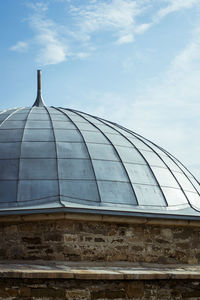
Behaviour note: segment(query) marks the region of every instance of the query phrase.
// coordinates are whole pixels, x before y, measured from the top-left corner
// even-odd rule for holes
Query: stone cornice
[[[44,221],[55,220],[53,221],[60,220],[73,220],[77,221],[98,222],[118,223],[137,224],[151,225],[170,226],[183,226],[200,227],[200,220],[192,220],[170,219],[166,219],[138,217],[121,216],[105,215],[96,214],[78,213],[50,213],[48,214],[35,214],[4,216],[0,216],[0,223],[12,223],[31,222]]]
[[[159,264],[137,263],[130,263],[125,262],[115,263],[68,262],[57,262],[16,261],[4,261],[0,263],[0,278],[27,278],[42,279],[40,278],[49,279],[66,279],[89,280],[143,280],[178,279],[200,279],[200,265],[167,265]]]

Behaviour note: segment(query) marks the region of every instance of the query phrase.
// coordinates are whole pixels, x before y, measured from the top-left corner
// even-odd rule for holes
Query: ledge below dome
[[[54,203],[50,203],[38,204],[35,206],[22,206],[19,202],[19,206],[1,208],[0,212],[0,216],[28,215],[37,214],[63,213],[76,213],[107,216],[126,217],[131,217],[154,218],[168,219],[187,220],[200,220],[200,212],[194,209],[188,205],[184,208],[178,207],[162,207],[126,206],[116,206],[103,205],[95,206],[84,205],[64,202],[55,201]]]

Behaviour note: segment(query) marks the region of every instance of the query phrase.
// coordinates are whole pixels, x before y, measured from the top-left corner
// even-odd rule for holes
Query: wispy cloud
[[[36,60],[39,64],[45,65],[52,64],[56,64],[64,61],[67,59],[68,51],[67,47],[65,42],[59,34],[58,32],[57,25],[52,21],[48,19],[41,15],[41,13],[37,14],[37,13],[31,17],[29,22],[35,33],[34,40],[33,38],[34,43],[38,46],[39,50],[37,55]]]
[[[77,7],[73,6],[71,7],[71,11],[77,20],[77,24],[79,25],[82,36],[87,40],[91,39],[92,34],[103,31],[112,33],[114,38],[118,44],[127,43],[131,43],[134,39],[134,35],[139,33],[148,29],[150,25],[148,24],[143,24],[137,25],[136,18],[141,15],[148,6],[149,1],[120,0],[113,0],[111,1],[90,1],[90,4]]]
[[[159,22],[166,16],[176,11],[191,8],[195,5],[200,5],[199,0],[172,0],[154,1],[153,3],[149,0],[112,0],[108,1],[89,1],[89,5],[82,5],[78,6],[72,5],[71,8],[71,12],[74,16],[79,27],[79,32],[78,36],[87,41],[91,40],[95,33],[108,32],[112,33],[112,38],[119,44],[132,43],[134,40],[136,35],[144,33]],[[141,17],[153,7],[153,5],[161,7],[161,8],[154,9],[151,15],[150,21],[145,23],[141,22]]]
[[[27,42],[22,41],[18,41],[16,44],[11,47],[10,48],[11,51],[21,52],[25,52],[27,51],[29,46]]]
[[[27,20],[34,34],[32,38],[24,41],[19,41],[10,48],[11,51],[24,52],[30,48],[34,48],[36,52],[36,60],[40,65],[56,64],[66,61],[68,57],[81,59],[90,56],[92,46],[98,47],[96,37],[98,36],[115,45],[120,45],[134,42],[137,35],[141,35],[160,22],[166,16],[176,11],[187,9],[199,4],[199,0],[156,0],[154,1],[148,0],[88,0],[84,1],[68,0],[56,0],[52,1],[37,1],[26,4],[31,10],[31,15]],[[66,22],[62,20],[62,24],[48,17],[48,10],[51,4],[57,1],[59,5],[63,5],[63,9],[66,13]],[[145,13],[149,13],[148,22],[143,21]],[[71,21],[68,23],[68,18]]]
[[[165,1],[167,5],[163,7],[157,12],[156,17],[155,19],[159,20],[168,15],[177,11],[184,9],[192,8],[194,5],[199,4],[199,0],[165,0]]]
[[[59,31],[59,26],[55,22],[50,19],[46,17],[46,12],[48,11],[48,7],[47,3],[41,2],[34,3],[28,3],[27,6],[32,10],[32,14],[27,20],[34,33],[33,37],[27,41],[19,41],[9,49],[13,51],[24,52],[30,47],[35,48],[36,50],[36,62],[41,65],[57,64],[66,60],[68,55],[68,49],[66,45],[66,42],[62,36]]]

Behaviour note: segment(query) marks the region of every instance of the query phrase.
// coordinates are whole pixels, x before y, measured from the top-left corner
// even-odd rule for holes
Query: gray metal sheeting
[[[162,217],[172,217],[191,218],[200,216],[200,185],[187,169],[175,158],[166,151],[143,137],[117,124],[84,113],[69,109],[49,107],[44,107],[12,109],[0,112],[0,214],[30,213],[39,211],[46,212],[52,209],[98,212],[103,213],[142,215],[146,216],[150,214]]]

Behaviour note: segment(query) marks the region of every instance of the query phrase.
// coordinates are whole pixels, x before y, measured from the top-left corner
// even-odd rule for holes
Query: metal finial
[[[34,106],[40,107],[45,106],[46,106],[43,100],[41,93],[41,70],[37,70],[37,97],[33,105]]]

